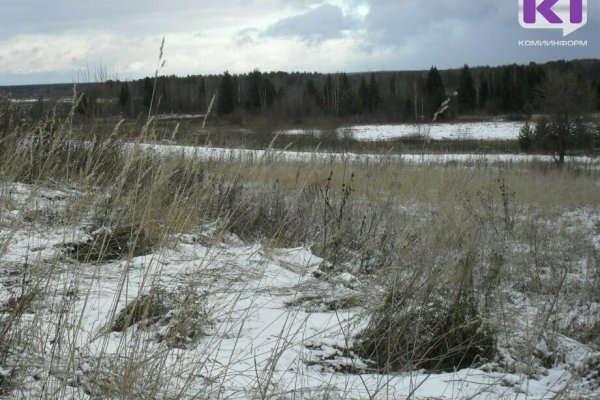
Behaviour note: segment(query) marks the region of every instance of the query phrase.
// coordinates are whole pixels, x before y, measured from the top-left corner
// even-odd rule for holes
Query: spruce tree
[[[396,73],[393,73],[390,78],[389,83],[389,89],[390,99],[393,100],[395,99],[398,93],[397,86],[397,84]]]
[[[360,97],[356,91],[352,89],[349,89],[345,91],[340,100],[340,107],[342,115],[354,115],[359,114],[362,108],[362,103]]]
[[[370,98],[370,91],[365,79],[362,75],[361,80],[359,86],[359,96],[361,101],[362,107],[368,110],[369,110]]]
[[[595,96],[596,106],[596,111],[600,111],[600,79],[596,84]]]
[[[307,113],[311,113],[314,106],[318,106],[322,102],[319,96],[319,92],[315,83],[314,79],[310,78],[306,81],[303,93],[304,106]]]
[[[475,108],[477,103],[477,99],[475,85],[469,66],[465,64],[461,72],[459,84],[457,103],[458,103],[459,110],[461,113],[472,112]]]
[[[485,110],[487,103],[489,95],[489,85],[486,77],[482,75],[479,88],[479,92],[478,101],[479,107],[481,110]]]
[[[325,107],[331,112],[334,108],[334,102],[335,104],[334,97],[334,89],[331,74],[328,74],[323,88],[323,98]]]
[[[501,88],[502,91],[501,96],[501,107],[503,112],[507,112],[516,111],[516,88],[514,76],[514,72],[511,66],[503,67],[502,73]]]
[[[369,108],[371,112],[375,112],[378,107],[381,100],[380,97],[380,91],[379,86],[375,78],[375,74],[371,72],[371,76],[368,89],[369,93]]]
[[[273,105],[277,92],[274,85],[269,77],[265,76],[261,82],[261,99],[263,108],[270,107]]]
[[[198,106],[199,110],[204,111],[205,111],[207,107],[206,100],[206,85],[204,77],[201,77],[200,80],[198,88]]]
[[[435,66],[432,66],[428,74],[426,82],[427,104],[427,111],[429,111],[431,118],[433,115],[447,98],[444,85],[440,74],[438,70]]]
[[[260,109],[262,104],[261,99],[262,74],[259,70],[255,70],[248,75],[248,90],[247,94],[248,102],[248,108],[252,110],[253,109]]]
[[[118,100],[119,105],[123,107],[127,105],[129,98],[129,90],[128,83],[126,82],[122,82],[121,85]]]
[[[340,82],[339,86],[340,88],[339,93],[340,91],[340,96],[344,96],[342,95],[347,91],[351,89],[351,85],[346,73],[342,73],[340,78]]]
[[[233,112],[235,108],[235,88],[233,79],[227,70],[221,79],[219,89],[219,93],[217,107],[217,111],[220,115],[224,115],[229,114]]]
[[[153,81],[150,77],[145,77],[143,81],[143,94],[144,92],[143,103],[144,107],[149,107],[151,104],[153,95],[154,87]]]

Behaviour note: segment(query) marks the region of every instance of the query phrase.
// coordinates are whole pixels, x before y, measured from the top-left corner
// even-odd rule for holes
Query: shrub
[[[532,149],[550,152],[555,155],[555,159],[558,165],[562,166],[568,152],[572,150],[591,150],[598,135],[595,130],[581,119],[572,120],[567,117],[555,117],[551,119],[547,118],[543,118],[539,120],[535,128],[533,130],[527,122],[520,131],[518,139],[521,149],[526,151]]]
[[[526,122],[519,132],[518,138],[518,142],[520,147],[522,151],[528,151],[532,147],[534,134],[534,130],[530,126],[529,122]]]
[[[151,251],[153,243],[143,226],[139,224],[131,224],[109,229],[100,229],[93,233],[93,238],[87,242],[81,243],[74,243],[66,246],[71,247],[70,251],[73,258],[83,262],[100,262],[123,258],[139,256],[147,254]]]
[[[450,371],[472,366],[494,356],[496,349],[494,335],[489,323],[478,315],[463,293],[452,302],[448,302],[444,295],[434,295],[419,304],[404,293],[398,293],[396,288],[388,288],[383,306],[371,316],[368,326],[359,336],[359,345],[355,351],[363,357],[375,362],[381,372],[402,371],[423,368],[430,371]]]

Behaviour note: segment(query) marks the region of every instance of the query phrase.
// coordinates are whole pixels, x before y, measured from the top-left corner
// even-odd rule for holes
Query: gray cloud
[[[369,31],[375,35],[378,39],[391,44],[398,44],[420,35],[436,35],[446,29],[449,21],[454,25],[466,25],[488,17],[497,11],[497,2],[486,0],[481,0],[476,2],[468,0],[458,0],[450,2],[444,2],[429,0],[409,0],[400,2],[391,0],[380,0],[376,2],[371,0],[371,8],[366,20]]]
[[[70,80],[77,79],[80,70],[99,63],[123,77],[137,78],[154,72],[160,39],[166,35],[167,73],[177,74],[221,72],[225,70],[244,72],[259,66],[261,70],[284,69],[331,72],[336,70],[357,71],[411,69],[428,69],[432,64],[442,68],[468,65],[491,65],[578,58],[596,58],[600,56],[600,1],[588,2],[588,24],[567,38],[588,40],[588,47],[573,48],[559,47],[518,47],[518,40],[529,39],[563,40],[561,32],[556,30],[525,30],[518,25],[518,1],[477,0],[254,0],[179,0],[175,2],[160,0],[107,0],[97,1],[63,0],[1,0],[0,5],[0,83]]]
[[[355,29],[360,22],[356,19],[343,15],[342,9],[331,4],[324,4],[316,8],[301,14],[285,18],[270,26],[264,33],[265,36],[278,37],[298,37],[310,41],[316,41],[343,37],[344,31]]]
[[[590,2],[588,12],[589,16],[587,25],[569,37],[570,40],[588,40],[588,47],[571,48],[559,47],[548,47],[526,48],[517,46],[520,39],[562,40],[562,33],[558,30],[524,30],[518,23],[518,2],[500,2],[492,0],[456,0],[443,2],[431,0],[409,0],[400,2],[392,0],[372,0],[370,11],[366,19],[369,40],[374,47],[387,46],[397,49],[399,54],[404,54],[404,58],[398,60],[402,68],[423,68],[429,65],[437,65],[441,67],[455,67],[465,63],[473,65],[488,65],[512,63],[523,63],[531,61],[545,61],[566,58],[590,58],[599,56],[597,39],[599,26],[600,6],[599,2]]]
[[[252,19],[265,14],[265,10],[275,10],[285,7],[296,10],[303,4],[313,4],[314,0],[304,0],[297,4],[288,0],[179,0],[175,1],[153,0],[101,0],[97,1],[79,0],[55,0],[51,2],[44,0],[3,0],[0,4],[0,34],[5,35],[42,33],[57,33],[69,31],[77,31],[102,30],[137,34],[162,33],[228,25],[237,20],[245,19],[249,24]]]

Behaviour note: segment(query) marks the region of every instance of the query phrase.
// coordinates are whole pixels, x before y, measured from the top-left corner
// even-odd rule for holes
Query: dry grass
[[[85,264],[96,264],[95,275],[106,261],[119,258],[124,266],[111,308],[112,324],[109,330],[124,333],[119,349],[128,354],[121,361],[108,357],[97,361],[83,383],[64,379],[56,392],[44,391],[46,398],[59,398],[69,386],[84,387],[88,394],[98,397],[147,398],[165,395],[164,389],[180,378],[164,369],[169,349],[188,345],[201,337],[211,316],[203,308],[200,287],[219,276],[193,276],[180,299],[154,288],[159,274],[148,268],[134,300],[122,304],[129,288],[127,272],[136,256],[175,246],[179,235],[200,232],[208,223],[217,227],[212,237],[217,242],[230,232],[248,242],[262,242],[266,247],[305,246],[326,259],[319,272],[325,277],[349,271],[375,288],[351,304],[367,310],[368,327],[358,334],[356,351],[374,362],[377,372],[409,371],[413,369],[450,370],[494,360],[499,346],[510,339],[511,322],[506,314],[507,294],[518,292],[547,305],[539,311],[531,343],[550,332],[569,334],[595,346],[599,317],[560,325],[558,309],[597,296],[600,283],[599,257],[588,232],[569,225],[568,212],[582,211],[596,218],[600,199],[599,172],[525,164],[418,166],[385,160],[374,163],[246,161],[231,159],[207,160],[149,154],[136,146],[123,146],[118,126],[85,142],[69,118],[61,120],[51,116],[33,126],[22,126],[0,112],[0,175],[2,182],[26,182],[38,191],[53,187],[77,189],[76,200],[61,215],[61,226],[80,227],[90,241],[71,241],[65,254]],[[74,366],[58,356],[63,350],[74,358],[78,350],[73,337],[79,335],[77,322],[66,319],[74,294],[85,289],[67,281],[53,323],[56,328],[50,339],[38,317],[28,317],[36,302],[57,293],[48,283],[63,267],[42,268],[41,262],[20,274],[15,294],[1,306],[0,365],[11,365],[11,373],[0,380],[0,394],[12,393],[32,368],[35,350],[50,343],[49,366],[74,376]],[[34,232],[38,214],[30,210],[32,221],[16,220],[3,224],[9,238],[24,227]],[[576,273],[585,259],[589,280],[577,285],[562,278]],[[142,342],[150,326],[159,326],[155,339],[166,347],[152,347]],[[32,194],[15,207],[28,211],[36,197]],[[7,253],[11,240],[0,240],[0,258]]]

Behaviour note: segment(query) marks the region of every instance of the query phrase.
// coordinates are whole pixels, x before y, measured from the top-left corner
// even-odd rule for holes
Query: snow
[[[187,120],[200,119],[205,117],[205,114],[178,114],[172,113],[170,114],[159,114],[154,117],[154,119],[159,121],[162,120]]]
[[[560,335],[554,338],[553,347],[563,355],[551,368],[538,367],[539,373],[503,371],[493,364],[446,373],[432,374],[421,371],[384,375],[369,371],[369,362],[347,353],[353,335],[365,323],[362,307],[332,310],[288,305],[308,293],[315,293],[325,299],[348,294],[361,295],[360,289],[353,284],[360,278],[343,271],[330,280],[319,279],[313,274],[324,261],[306,248],[273,248],[257,243],[247,244],[232,236],[227,242],[204,243],[197,235],[210,235],[216,227],[208,225],[199,232],[181,235],[173,247],[157,249],[151,254],[126,261],[117,261],[96,265],[67,261],[59,244],[87,237],[83,229],[35,224],[10,225],[12,215],[0,228],[0,234],[6,250],[0,262],[0,284],[6,285],[11,275],[24,260],[53,268],[47,276],[49,292],[35,315],[27,316],[40,343],[21,354],[22,359],[36,360],[22,385],[6,398],[40,398],[56,389],[63,398],[94,398],[93,391],[98,389],[93,377],[115,385],[128,365],[126,355],[149,358],[140,360],[141,389],[157,382],[159,398],[173,398],[176,394],[184,398],[326,398],[360,399],[369,398],[404,398],[410,395],[417,399],[544,399],[563,394],[577,398],[599,399],[600,395],[577,375],[576,370],[592,357],[600,355],[581,343]],[[120,333],[108,330],[113,310],[120,310],[140,293],[146,292],[149,286],[161,287],[176,295],[191,286],[204,301],[208,318],[205,337],[183,348],[169,348],[155,339],[165,328],[153,325],[145,329],[135,325]],[[30,206],[41,212],[66,209],[78,192],[63,189],[49,190],[22,184],[6,184],[0,188],[8,200],[0,211],[3,216],[17,207],[20,215]],[[526,311],[518,332],[500,342],[501,355],[508,360],[513,356],[510,349],[526,338],[529,316]],[[52,345],[55,335],[60,335],[57,310],[61,310],[70,327],[66,333],[69,346],[57,349]],[[154,375],[153,357],[163,357],[161,373]],[[542,338],[537,345],[539,352],[550,353],[547,341]],[[11,366],[0,364],[0,375],[8,376]],[[7,286],[2,286],[1,302],[8,298]],[[346,369],[364,369],[363,374],[345,373]],[[534,306],[525,304],[524,310],[533,310]]]
[[[40,101],[40,98],[9,98],[10,103],[14,103],[31,104]],[[58,103],[63,103],[72,104],[73,102],[73,98],[71,97],[63,97],[55,99],[49,98],[42,98],[42,101],[47,102],[51,101],[55,101]],[[105,100],[103,99],[98,99],[101,100]]]
[[[451,139],[504,140],[513,140],[517,138],[520,130],[525,122],[489,121],[490,122],[466,122],[425,124],[427,125],[407,124],[365,125],[350,126],[337,129],[339,137],[350,137],[360,141],[387,140],[410,136],[422,136],[432,139]],[[292,129],[280,131],[279,134],[293,135],[311,133],[319,136],[323,131],[317,130]]]
[[[554,157],[550,155],[504,154],[449,153],[445,154],[365,154],[353,153],[301,152],[282,150],[261,150],[235,149],[212,147],[202,147],[178,145],[171,145],[148,143],[136,144],[128,143],[124,145],[133,150],[137,145],[141,150],[161,155],[178,155],[203,159],[241,161],[279,161],[296,162],[319,161],[324,162],[341,161],[365,163],[378,163],[392,161],[426,165],[435,164],[443,164],[458,162],[467,164],[492,163],[545,162],[555,162]],[[577,156],[566,157],[566,162],[580,163],[591,169],[600,168],[600,159],[595,157]]]

